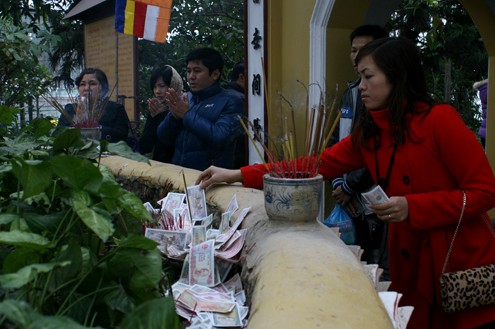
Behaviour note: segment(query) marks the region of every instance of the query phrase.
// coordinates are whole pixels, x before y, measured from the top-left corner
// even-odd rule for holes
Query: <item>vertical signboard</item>
[[[247,84],[248,90],[247,94],[249,107],[248,113],[248,117],[255,127],[259,128],[262,137],[266,128],[264,111],[265,107],[264,99],[265,95],[264,91],[265,89],[263,75],[263,68],[262,61],[264,58],[264,41],[264,0],[248,0],[247,27],[247,42],[248,70],[247,74],[248,80]],[[249,164],[262,163],[262,160],[258,154],[254,145],[250,141],[249,146]],[[262,146],[258,145],[258,150],[263,150]]]

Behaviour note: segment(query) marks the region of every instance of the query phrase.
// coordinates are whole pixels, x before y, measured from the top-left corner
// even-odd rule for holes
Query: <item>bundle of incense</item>
[[[334,98],[330,107],[327,106],[322,88],[317,84],[313,84],[320,88],[320,96],[319,105],[309,108],[309,92],[307,87],[301,81],[297,80],[305,89],[306,93],[306,100],[305,104],[306,114],[306,123],[304,133],[304,142],[302,155],[300,156],[297,150],[297,144],[298,146],[295,116],[296,111],[291,103],[282,93],[277,92],[282,101],[289,106],[290,112],[290,128],[289,125],[289,120],[286,116],[282,115],[283,121],[283,139],[278,143],[274,142],[268,135],[267,142],[261,137],[259,132],[249,120],[246,121],[253,132],[252,135],[241,117],[238,117],[246,134],[253,144],[258,155],[263,162],[265,168],[272,176],[290,178],[305,178],[317,176],[320,163],[320,158],[324,150],[327,146],[340,118],[341,113],[339,110],[336,116],[335,113],[336,98]],[[265,78],[263,62],[263,58],[261,58],[263,84],[268,118],[270,120],[272,112],[270,108],[271,104],[269,98],[267,83]],[[256,140],[260,141],[263,152],[260,149]]]
[[[49,104],[62,114],[73,127],[78,128],[95,128],[99,127],[99,122],[105,109],[106,105],[114,91],[116,87],[115,83],[109,95],[99,95],[99,92],[91,97],[75,97],[68,93],[70,102],[74,107],[75,112],[74,116],[69,115],[65,109],[64,105],[59,103],[56,97],[51,95],[47,96],[42,96],[48,104]]]

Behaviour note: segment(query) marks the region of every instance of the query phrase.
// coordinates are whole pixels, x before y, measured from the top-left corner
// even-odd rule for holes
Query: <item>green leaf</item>
[[[53,143],[53,150],[54,154],[63,153],[68,149],[75,146],[82,146],[81,133],[80,129],[74,129],[71,127],[57,127],[54,133],[56,137]]]
[[[39,314],[34,311],[29,304],[23,301],[13,300],[6,300],[0,303],[0,314],[1,314],[21,328],[29,328],[30,323],[33,323]]]
[[[34,135],[36,138],[47,135],[53,129],[53,125],[48,118],[35,118],[31,123],[29,126],[30,130]]]
[[[144,206],[142,200],[138,198],[133,192],[128,192],[124,194],[119,198],[119,205],[125,210],[133,216],[143,221],[152,221],[152,218],[148,210]]]
[[[24,218],[22,217],[20,217],[11,223],[10,227],[10,231],[14,231],[29,232],[29,228]]]
[[[58,329],[62,328],[67,329],[80,329],[89,328],[79,324],[70,318],[62,316],[45,316],[41,315],[35,311],[33,309],[28,303],[22,301],[12,300],[5,300],[0,303],[0,314],[5,317],[19,328],[40,329]],[[90,327],[96,329],[102,327]]]
[[[104,180],[100,187],[98,191],[99,195],[103,198],[110,198],[114,200],[118,200],[120,196],[123,192],[121,187],[118,183],[114,182],[116,181]]]
[[[105,302],[111,309],[120,311],[124,314],[130,313],[133,307],[133,304],[130,299],[122,285],[118,284],[118,285],[103,297],[103,299]]]
[[[156,296],[156,290],[161,279],[162,275],[162,259],[159,250],[155,248],[156,249],[147,251],[135,249],[119,249],[108,263],[108,272],[120,280],[127,284],[128,291],[132,292],[132,295],[139,300],[144,300],[152,298]]]
[[[72,319],[68,317],[62,316],[43,316],[38,318],[36,322],[29,327],[31,329],[58,329],[62,328],[67,329],[85,329],[89,328],[94,329],[99,329],[97,328],[104,329],[99,326],[95,327],[91,326],[92,327],[87,327],[80,324],[76,322]]]
[[[9,126],[12,122],[15,117],[15,116],[20,110],[14,107],[7,106],[2,104],[0,104],[0,123],[4,125],[5,126]]]
[[[109,143],[107,147],[108,151],[112,153],[113,154],[121,156],[130,159],[140,162],[144,162],[150,164],[149,158],[148,158],[144,156],[139,153],[133,151],[125,141],[120,141],[116,143]]]
[[[12,171],[12,167],[11,163],[4,163],[6,164],[1,164],[0,167],[0,174],[2,174]]]
[[[47,273],[51,271],[57,267],[61,267],[70,265],[69,260],[64,262],[52,263],[34,264],[26,266],[22,268],[15,273],[12,273],[0,275],[0,286],[4,289],[18,289],[22,287],[37,278],[40,273]]]
[[[0,214],[0,225],[4,224],[2,225],[8,224],[12,222],[21,218],[20,216],[16,214],[12,214],[4,213],[5,214]]]
[[[54,233],[57,229],[63,219],[65,213],[61,212],[58,212],[43,214],[34,213],[26,211],[24,214],[24,218],[31,231],[34,233],[40,233],[48,231],[49,232]]]
[[[41,257],[42,253],[42,250],[37,250],[30,248],[17,247],[12,251],[4,258],[3,263],[3,273],[13,273],[26,266],[40,262]]]
[[[103,216],[98,212],[88,207],[91,201],[91,200],[87,192],[81,191],[73,191],[73,200],[72,200],[74,209],[77,214],[87,227],[93,231],[102,241],[106,241],[113,233],[114,229],[111,216]]]
[[[130,234],[129,236],[122,240],[116,242],[119,249],[120,248],[131,248],[147,250],[154,250],[158,244],[158,243],[145,237],[142,235],[138,235]]]
[[[51,168],[48,162],[34,161],[25,161],[21,159],[12,162],[12,170],[23,188],[23,199],[39,194],[49,187],[52,182]]]
[[[40,235],[32,233],[15,230],[11,231],[0,231],[0,243],[12,245],[17,246],[22,246],[36,249],[42,247],[46,247],[50,244],[50,240]]]
[[[97,191],[102,181],[102,176],[98,168],[94,164],[87,160],[72,156],[56,155],[50,161],[53,172],[57,174],[69,186],[76,189],[83,189],[95,192]]]
[[[0,155],[10,155],[10,156],[22,154],[26,152],[39,146],[39,144],[32,141],[28,141],[21,137],[13,139],[8,139],[3,142],[4,146],[0,146]]]
[[[180,329],[181,327],[179,318],[175,310],[174,301],[172,297],[163,297],[165,298],[156,299],[145,302],[136,307],[136,309],[131,313],[126,315],[122,322],[121,321],[120,329],[146,329],[150,328],[157,329]]]
[[[59,254],[56,256],[55,261],[62,262],[66,261],[70,262],[71,266],[65,267],[54,272],[54,286],[57,287],[78,276],[82,271],[82,251],[78,242],[73,237],[69,242],[69,244],[63,247]]]

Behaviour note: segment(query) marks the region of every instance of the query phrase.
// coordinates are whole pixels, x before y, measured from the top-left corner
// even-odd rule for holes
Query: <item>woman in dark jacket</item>
[[[168,146],[158,140],[157,135],[157,129],[160,123],[162,122],[169,111],[165,101],[165,94],[168,88],[172,88],[180,95],[182,94],[183,84],[182,79],[179,74],[172,66],[166,65],[165,67],[157,69],[153,72],[150,81],[150,87],[155,97],[148,99],[148,107],[149,113],[141,136],[139,140],[139,152],[143,154],[148,154],[152,153],[151,158],[157,161],[170,163],[174,152],[173,146]]]
[[[113,143],[123,140],[126,141],[128,136],[129,122],[127,114],[123,105],[109,100],[109,87],[108,80],[104,72],[97,68],[85,68],[75,80],[75,82],[78,88],[79,96],[77,101],[66,105],[58,121],[58,126],[66,126],[78,128],[95,128],[99,127],[101,130],[101,139],[105,139]]]

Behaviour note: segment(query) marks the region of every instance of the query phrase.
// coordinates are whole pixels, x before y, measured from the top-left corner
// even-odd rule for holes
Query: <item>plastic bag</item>
[[[334,208],[330,214],[323,223],[324,224],[329,227],[338,227],[341,235],[340,237],[343,242],[348,245],[355,244],[356,241],[355,236],[355,228],[352,220],[345,210],[340,204],[336,204]]]

